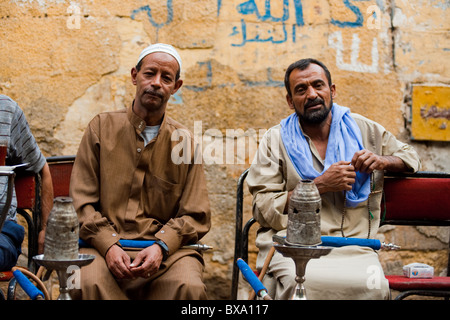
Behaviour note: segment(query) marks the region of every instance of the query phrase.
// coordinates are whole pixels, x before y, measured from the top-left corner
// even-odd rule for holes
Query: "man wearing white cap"
[[[80,223],[80,237],[91,247],[79,249],[83,252],[97,255],[95,261],[81,270],[81,299],[206,299],[206,288],[203,282],[204,262],[200,253],[183,247],[197,242],[210,230],[210,209],[202,164],[194,163],[194,155],[189,155],[191,161],[172,162],[172,152],[178,141],[172,141],[173,134],[187,129],[166,114],[166,107],[169,99],[182,85],[180,74],[182,64],[180,56],[172,46],[164,44],[154,44],[143,50],[136,65],[131,71],[132,82],[137,87],[134,102],[128,109],[102,113],[96,116],[89,124],[80,144],[72,174],[71,193]],[[119,240],[154,240],[154,244],[139,249],[126,247]],[[192,134],[184,137],[191,145],[191,150],[196,150]],[[80,292],[76,290],[74,297],[80,298]]]

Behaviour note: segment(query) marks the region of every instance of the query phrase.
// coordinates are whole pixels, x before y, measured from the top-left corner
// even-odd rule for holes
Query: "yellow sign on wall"
[[[425,86],[417,85],[413,86],[412,99],[412,139],[417,140],[450,141],[450,86]]]

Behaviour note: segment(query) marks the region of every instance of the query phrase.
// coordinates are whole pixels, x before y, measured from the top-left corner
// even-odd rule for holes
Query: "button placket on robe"
[[[126,231],[134,225],[136,216],[139,206],[141,199],[141,193],[144,181],[146,171],[148,170],[148,165],[150,157],[150,151],[144,149],[143,143],[139,143],[136,149],[138,165],[136,167],[133,177],[125,215],[125,219]]]

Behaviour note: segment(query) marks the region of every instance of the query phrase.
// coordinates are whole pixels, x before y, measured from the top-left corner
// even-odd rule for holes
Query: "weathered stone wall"
[[[412,85],[450,86],[449,55],[449,2],[445,0],[365,0],[361,1],[341,0],[166,0],[74,1],[52,0],[0,0],[0,93],[11,96],[23,108],[42,149],[47,156],[75,154],[84,129],[91,118],[98,112],[123,108],[129,105],[134,95],[134,88],[130,80],[130,71],[140,51],[150,43],[167,42],[178,48],[183,60],[184,87],[170,101],[169,113],[194,131],[203,143],[203,152],[213,215],[213,228],[205,240],[215,250],[206,254],[206,277],[212,298],[228,298],[234,245],[234,218],[236,181],[241,172],[248,167],[261,134],[289,114],[283,84],[284,71],[291,62],[308,56],[323,60],[330,68],[338,93],[337,102],[382,124],[399,138],[414,145],[423,159],[423,171],[450,171],[448,142],[430,141],[410,141]],[[448,237],[447,230],[437,232],[416,228],[393,228],[380,235],[409,249],[398,253],[381,254],[388,271],[411,261],[430,262],[440,274],[446,266],[445,250]],[[251,200],[246,196],[246,207],[250,206]]]

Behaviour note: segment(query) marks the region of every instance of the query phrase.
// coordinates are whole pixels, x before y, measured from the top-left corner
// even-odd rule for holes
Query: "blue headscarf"
[[[291,161],[299,175],[304,179],[308,179],[313,180],[324,173],[332,164],[342,160],[351,161],[355,152],[363,149],[361,132],[358,126],[350,114],[350,110],[335,103],[332,105],[332,120],[323,171],[319,173],[313,166],[312,155],[309,145],[301,130],[298,115],[294,113],[281,121],[281,137]],[[367,199],[370,192],[370,177],[367,173],[356,172],[356,178],[351,191],[346,192],[346,196],[348,205],[353,207]]]

